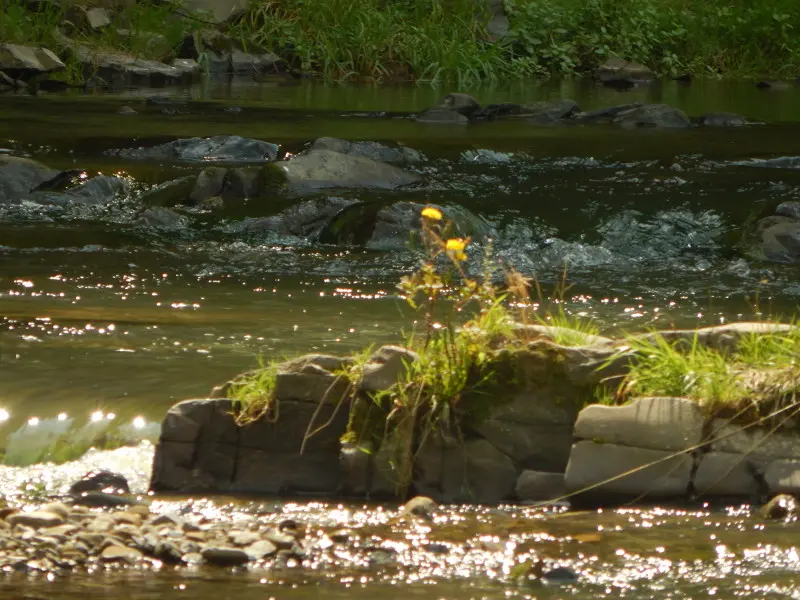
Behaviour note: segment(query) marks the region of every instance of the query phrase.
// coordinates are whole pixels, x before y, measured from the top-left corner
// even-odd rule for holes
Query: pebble
[[[11,526],[20,525],[35,528],[53,527],[65,523],[66,517],[56,513],[42,510],[39,511],[23,512],[16,513],[11,515],[6,518],[6,522]]]
[[[270,541],[280,549],[290,549],[295,545],[296,541],[295,537],[274,529],[266,531],[263,535],[264,539]]]
[[[109,531],[114,527],[115,523],[114,519],[107,515],[99,515],[87,525],[86,530],[91,533],[100,533]]]
[[[250,531],[237,531],[233,530],[228,534],[233,544],[237,546],[248,546],[260,540],[262,538],[258,533]]]
[[[75,496],[88,492],[103,492],[115,494],[124,493],[130,493],[129,485],[127,479],[122,475],[106,470],[92,471],[85,474],[82,478],[71,485],[68,494]],[[120,114],[136,114],[136,111],[127,106],[120,107]],[[121,112],[126,109],[133,113],[125,113]]]
[[[184,536],[186,539],[198,542],[205,542],[207,538],[206,533],[202,531],[190,531],[186,532]]]
[[[149,520],[148,524],[155,526],[163,525],[182,526],[182,520],[177,516],[169,514],[161,514],[156,516]]]
[[[129,106],[123,106],[118,109],[117,114],[129,116],[127,115],[133,115],[138,114],[136,110],[135,110]]]
[[[128,524],[138,526],[140,525],[143,519],[142,515],[132,512],[126,511],[115,513],[114,512],[113,517],[117,523]]]
[[[246,553],[254,560],[258,560],[276,553],[278,548],[272,543],[266,540],[258,540],[250,545],[245,549]]]
[[[133,548],[113,544],[108,546],[101,552],[100,559],[104,562],[118,562],[122,561],[130,563],[139,562],[142,558],[142,553]]]
[[[432,520],[432,515],[438,506],[434,500],[428,497],[422,496],[415,496],[399,509],[400,516],[416,516],[428,520]]]
[[[240,549],[223,547],[208,547],[203,550],[201,554],[204,560],[209,563],[219,566],[237,566],[245,564],[250,561],[250,557],[246,551]]]

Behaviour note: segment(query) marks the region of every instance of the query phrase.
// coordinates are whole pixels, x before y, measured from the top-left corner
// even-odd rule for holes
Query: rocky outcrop
[[[328,150],[352,156],[359,156],[380,162],[402,165],[409,165],[421,162],[425,159],[423,154],[411,148],[404,146],[391,147],[377,142],[367,141],[350,141],[338,138],[322,137],[315,140],[310,147],[309,151],[322,150]]]
[[[431,429],[406,421],[386,421],[395,404],[387,400],[409,379],[419,355],[401,346],[384,346],[361,365],[335,356],[312,354],[278,365],[269,408],[264,416],[237,425],[238,408],[227,398],[236,380],[214,389],[213,398],[187,401],[174,406],[165,418],[154,464],[152,487],[155,491],[186,493],[217,491],[250,493],[394,498],[400,488],[444,502],[496,503],[505,501],[546,502],[567,497],[578,502],[609,503],[646,499],[726,498],[759,499],[765,495],[800,491],[800,439],[793,433],[734,423],[706,410],[696,400],[674,397],[639,397],[622,406],[592,404],[598,386],[627,372],[634,343],[589,335],[584,346],[562,346],[554,342],[563,332],[544,326],[530,326],[526,333],[537,338],[522,347],[500,349],[493,358],[491,388],[462,390],[457,408],[470,418],[443,420]],[[730,353],[747,335],[784,330],[790,325],[741,323],[697,330],[671,330],[660,333],[678,347],[685,341]]]

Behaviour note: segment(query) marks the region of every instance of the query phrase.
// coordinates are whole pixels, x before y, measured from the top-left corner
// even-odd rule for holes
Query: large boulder
[[[781,216],[763,218],[756,226],[757,251],[766,259],[773,262],[786,263],[800,263],[800,220]]]
[[[277,158],[279,148],[276,144],[254,139],[231,135],[220,135],[207,138],[198,137],[181,139],[151,147],[132,148],[107,151],[112,154],[128,159],[201,163],[208,162],[233,163],[261,163],[273,161]]]
[[[632,108],[619,112],[613,119],[614,124],[630,129],[637,128],[686,128],[691,127],[691,123],[686,114],[682,111],[664,104],[654,104]]]
[[[9,204],[28,197],[35,188],[57,176],[59,172],[31,159],[0,154],[0,204]]]
[[[346,154],[330,150],[317,149],[291,159],[275,163],[285,174],[290,185],[305,188],[352,187],[370,187],[391,189],[422,182],[422,177],[414,173],[361,156]]]
[[[99,206],[107,204],[129,189],[130,185],[126,179],[121,177],[105,175],[99,175],[79,183],[61,192],[45,191],[37,191],[31,195],[29,199],[42,204]]]
[[[310,148],[311,151],[320,150],[328,150],[350,155],[363,157],[380,162],[404,165],[417,163],[423,161],[424,157],[420,152],[404,146],[391,147],[380,143],[369,141],[350,141],[339,138],[322,137],[315,140]]]

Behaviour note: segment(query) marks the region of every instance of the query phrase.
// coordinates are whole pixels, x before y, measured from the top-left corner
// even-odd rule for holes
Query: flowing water
[[[285,82],[102,95],[0,97],[0,147],[57,168],[123,174],[130,186],[107,206],[0,206],[0,449],[6,444],[6,463],[26,463],[23,439],[50,439],[65,427],[80,430],[110,421],[127,424],[131,440],[157,436],[152,426],[176,400],[205,395],[211,387],[254,365],[258,354],[273,358],[308,351],[343,352],[400,338],[415,318],[395,296],[395,283],[415,262],[406,250],[317,245],[305,238],[242,233],[242,220],[276,214],[301,199],[290,195],[222,214],[187,211],[178,230],[152,229],[137,222],[142,191],[200,168],[194,165],[133,162],[105,151],[154,144],[181,137],[235,134],[279,143],[283,152],[295,153],[320,135],[404,144],[426,155],[414,168],[426,177],[424,186],[398,191],[328,190],[313,197],[396,199],[463,207],[476,215],[493,241],[495,255],[553,290],[567,265],[566,310],[594,319],[605,332],[735,321],[765,313],[791,315],[800,303],[799,267],[746,261],[733,247],[740,225],[767,203],[800,198],[800,169],[761,160],[800,156],[800,89],[763,93],[751,84],[677,83],[620,93],[575,82],[474,91],[480,102],[522,102],[571,97],[585,110],[636,101],[669,103],[696,117],[707,112],[736,112],[764,124],[743,128],[627,131],[602,127],[535,127],[509,121],[460,127],[421,125],[407,116],[435,103],[444,91],[425,88],[327,87],[310,82]],[[349,571],[331,563],[284,573],[225,574],[207,571],[76,575],[65,588],[38,579],[27,582],[38,597],[74,597],[122,584],[115,597],[162,598],[183,590],[195,598],[417,597],[423,598],[568,597],[800,597],[794,524],[763,526],[744,509],[649,509],[562,516],[551,526],[552,513],[511,507],[494,511],[454,508],[430,535],[448,545],[448,552],[420,554],[401,548],[390,566]],[[543,555],[579,570],[579,583],[521,588],[508,578],[508,564],[521,547],[541,544]],[[36,465],[4,470],[0,492],[10,496],[31,480],[54,493],[74,471]],[[376,509],[299,504],[276,509],[327,527],[343,509],[350,527]],[[125,472],[144,488],[151,446],[145,442],[125,455],[100,453],[88,457]],[[143,101],[155,92],[173,98],[169,110]],[[421,533],[404,530],[388,538],[411,540]],[[504,547],[482,550],[481,535]],[[137,116],[116,114],[123,104],[136,108]],[[584,544],[569,536],[598,531]]]

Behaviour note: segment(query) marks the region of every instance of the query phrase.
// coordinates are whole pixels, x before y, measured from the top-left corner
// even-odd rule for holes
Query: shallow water
[[[413,326],[414,315],[395,297],[395,283],[415,262],[402,246],[386,251],[318,245],[303,239],[241,234],[241,219],[274,214],[298,200],[294,195],[220,215],[186,212],[187,225],[178,231],[155,230],[136,224],[138,192],[199,167],[124,161],[103,151],[198,135],[237,134],[273,141],[292,153],[320,135],[403,143],[423,152],[427,159],[415,167],[428,181],[422,188],[394,192],[338,191],[319,194],[358,199],[392,199],[462,206],[476,214],[494,240],[494,255],[540,280],[549,295],[567,266],[570,285],[563,304],[569,312],[594,318],[604,332],[717,323],[794,312],[800,302],[799,267],[752,262],[738,256],[730,243],[741,223],[765,203],[800,198],[800,169],[763,167],[757,160],[800,155],[800,90],[761,92],[749,83],[672,83],[622,94],[574,82],[474,91],[482,103],[573,97],[585,110],[634,101],[667,102],[694,116],[710,111],[731,111],[768,124],[740,129],[672,131],[620,131],[602,127],[540,128],[497,122],[458,128],[419,125],[407,117],[436,102],[445,91],[426,88],[340,87],[282,81],[268,84],[133,92],[120,95],[0,97],[0,146],[56,167],[127,174],[131,189],[106,207],[0,207],[0,443],[34,416],[55,427],[60,412],[80,425],[112,413],[118,423],[157,422],[175,400],[205,395],[212,386],[254,365],[259,352],[271,358],[312,350],[342,352],[398,339]],[[348,525],[376,529],[374,544],[400,548],[388,564],[355,569],[331,550],[319,564],[243,572],[195,568],[99,572],[48,581],[44,575],[0,577],[0,597],[77,598],[164,598],[179,594],[218,599],[348,597],[427,598],[593,598],[798,597],[797,524],[763,524],[747,510],[647,508],[559,515],[531,508],[448,508],[432,532],[387,529],[378,507],[269,503],[274,518],[289,516],[323,529],[346,512]],[[0,467],[0,494],[60,494],[80,473],[100,465],[123,472],[139,492],[145,491],[152,448],[146,443],[135,449],[91,453],[65,466]],[[578,584],[515,583],[506,570],[532,553],[579,572]],[[179,101],[172,116],[142,100],[157,92]],[[204,501],[155,504],[158,510],[213,511]],[[219,518],[233,518],[243,505],[216,498]],[[122,104],[141,112],[132,118],[115,114]],[[436,553],[408,543],[434,539]]]

